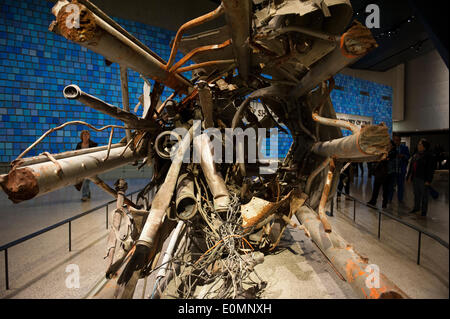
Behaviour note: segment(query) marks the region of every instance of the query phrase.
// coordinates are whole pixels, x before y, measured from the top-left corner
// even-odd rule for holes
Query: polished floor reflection
[[[384,210],[404,220],[409,223],[419,226],[440,237],[448,242],[449,234],[449,195],[448,172],[446,176],[437,172],[432,185],[439,193],[439,198],[435,200],[429,197],[429,206],[427,218],[422,218],[414,214],[410,213],[414,205],[414,199],[412,183],[405,183],[405,192],[403,204],[398,202],[395,192],[392,203]],[[366,168],[363,176],[354,176],[350,189],[351,195],[365,202],[370,200],[372,193],[374,178],[369,178],[367,174]],[[382,195],[380,190],[377,206],[381,208]]]
[[[379,217],[377,210],[358,203],[354,207],[354,202],[342,197],[340,201],[335,203],[334,216],[329,218],[333,228],[339,234],[360,253],[369,258],[369,262],[379,265],[382,272],[392,280],[412,298],[449,298],[449,250],[435,240],[423,234],[419,237],[419,232],[388,217],[384,216]],[[412,184],[406,184],[404,204],[399,204],[395,196],[392,203],[385,210],[401,220],[425,230],[439,237],[448,245],[449,239],[449,227],[448,172],[447,175],[439,176],[433,181],[433,187],[441,193],[437,201],[430,198],[428,216],[423,218],[410,214],[413,204]],[[367,170],[363,176],[354,177],[350,190],[350,195],[364,202],[369,201],[372,195],[373,179],[367,177]],[[376,206],[381,210],[381,192]],[[379,224],[380,219],[380,238],[378,238]],[[419,258],[421,265],[416,265]]]
[[[0,298],[81,298],[87,294],[95,282],[101,278],[105,267],[103,261],[107,231],[105,225],[105,208],[73,222],[72,228],[72,252],[68,252],[68,225],[58,228],[8,250],[9,278],[11,289],[6,291],[4,286],[5,280],[4,254],[0,253]],[[342,199],[335,211],[334,217],[329,218],[334,231],[338,233],[359,252],[369,257],[370,262],[379,265],[382,272],[392,280],[412,298],[448,298],[449,255],[448,250],[424,235],[421,242],[421,265],[416,265],[418,243],[417,232],[383,216],[381,227],[381,238],[377,239],[378,217],[375,210],[362,205],[357,206],[356,222],[353,221],[353,202]],[[32,200],[14,205],[4,193],[0,192],[0,246],[109,201],[112,197],[91,184],[92,199],[86,203],[81,201],[81,194],[72,187],[68,187]],[[269,297],[302,298],[354,298],[350,289],[340,281],[332,269],[321,254],[307,238],[297,238],[293,235],[294,240],[289,243],[300,249],[298,253],[280,260],[288,263],[283,271],[294,269],[314,274],[309,282],[292,281],[291,286],[287,285],[285,293],[280,295],[275,294],[281,286],[274,286]],[[411,210],[413,197],[411,184],[406,186],[405,205],[399,205],[395,199],[386,211],[410,223],[418,225],[437,235],[448,242],[449,227],[448,220],[448,182],[436,179],[433,186],[441,192],[438,200],[430,200],[429,216],[425,219],[420,219],[407,213]],[[354,178],[350,194],[367,202],[371,195],[373,181],[365,175]],[[70,289],[66,288],[67,267],[74,264],[80,267],[80,289]],[[147,183],[146,179],[131,179],[128,192],[140,189]],[[277,263],[277,256],[268,257],[267,269],[261,271],[268,274],[274,271],[270,269],[271,261]],[[110,205],[109,218],[114,206]],[[301,290],[297,285],[306,285]],[[110,186],[114,180],[107,180]],[[381,206],[381,193],[378,204]],[[315,258],[306,258],[309,254]]]

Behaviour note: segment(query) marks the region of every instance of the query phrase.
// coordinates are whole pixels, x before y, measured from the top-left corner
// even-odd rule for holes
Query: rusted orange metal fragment
[[[100,38],[101,34],[101,29],[96,25],[94,14],[83,5],[79,4],[76,0],[64,6],[60,9],[56,18],[59,31],[66,38],[75,42],[94,42]],[[66,10],[68,5],[77,5],[79,8],[79,28],[73,27],[69,27],[72,25],[66,22],[71,20],[71,16],[74,16],[73,10]]]
[[[243,215],[243,222],[242,224],[244,229],[249,230],[255,226],[259,223],[263,221],[271,215],[276,213],[280,210],[285,209],[289,201],[289,197],[291,196],[291,192],[283,197],[280,201],[276,202],[270,202],[266,205],[261,208],[258,212],[250,216]]]
[[[331,184],[333,179],[335,167],[334,161],[332,158],[330,161],[329,169],[323,191],[319,206],[318,213],[320,219],[323,225],[325,232],[330,233],[331,231],[331,225],[330,225],[325,213],[325,208],[328,198],[329,193],[331,188]]]
[[[187,22],[181,26],[178,30],[173,43],[170,56],[168,61],[165,67],[168,71],[172,65],[175,59],[176,54],[178,50],[178,46],[185,31],[196,26],[200,25],[217,17],[224,13],[224,10],[222,4],[213,11]]]
[[[220,44],[210,45],[199,47],[191,51],[187,54],[174,65],[173,66],[170,70],[170,72],[174,72],[180,67],[193,57],[199,53],[213,50],[217,50],[226,47],[231,44],[231,39],[228,40]]]
[[[355,20],[352,27],[346,32],[341,36],[340,45],[341,51],[344,56],[351,59],[361,57],[365,55],[369,52],[378,47],[378,45],[372,35],[370,30],[359,22]]]
[[[204,62],[180,68],[179,68],[174,72],[179,73],[181,73],[204,67],[208,67],[210,66],[217,65],[230,64],[235,63],[235,60],[231,59],[229,60],[219,60]]]
[[[31,169],[27,168],[21,168],[19,169],[12,169],[1,183],[1,186],[12,202],[17,203],[34,198],[39,192],[37,180]]]

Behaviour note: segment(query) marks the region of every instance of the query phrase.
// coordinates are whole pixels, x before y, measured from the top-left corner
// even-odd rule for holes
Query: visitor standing
[[[427,216],[429,188],[431,185],[435,168],[435,163],[434,158],[430,150],[430,143],[425,139],[421,139],[418,143],[416,152],[412,157],[410,166],[407,177],[413,184],[414,196],[414,207],[410,213],[416,213],[421,212],[421,216],[423,217]]]
[[[76,147],[77,150],[87,148],[96,147],[98,144],[90,139],[90,132],[87,130],[83,130],[80,135],[81,142],[78,143]],[[90,180],[88,179],[84,179],[82,183],[77,184],[75,187],[79,190],[81,188],[82,195],[81,201],[86,201],[90,200],[91,195],[90,190]]]
[[[367,204],[375,206],[377,201],[380,189],[381,188],[383,189],[382,196],[382,208],[387,208],[387,205],[392,185],[392,182],[395,170],[395,161],[397,154],[395,144],[391,140],[391,149],[386,159],[375,163],[374,174],[375,177],[372,195],[370,200]]]
[[[337,200],[339,201],[341,197],[342,191],[345,190],[345,194],[350,195],[351,174],[352,165],[350,164],[349,164],[345,166],[344,167],[340,173],[339,179],[338,186]]]
[[[391,202],[393,198],[395,190],[395,186],[397,189],[397,198],[399,203],[403,205],[404,195],[404,188],[406,176],[407,168],[410,157],[410,152],[407,146],[401,143],[401,137],[398,135],[393,135],[393,141],[395,146],[396,152],[396,156],[393,160],[394,168],[393,166],[394,172],[391,188],[389,194],[389,202]]]

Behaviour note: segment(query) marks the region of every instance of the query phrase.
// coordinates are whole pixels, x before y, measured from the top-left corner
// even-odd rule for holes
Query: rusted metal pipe
[[[121,178],[115,185],[115,191],[107,185],[99,178],[96,176],[90,179],[95,183],[110,193],[117,199],[116,204],[116,208],[113,213],[112,224],[108,237],[106,254],[105,258],[107,262],[106,274],[110,274],[109,273],[114,262],[114,258],[120,260],[127,252],[122,248],[118,254],[116,254],[116,250],[118,242],[121,238],[119,232],[121,231],[122,219],[127,218],[125,213],[123,209],[123,205],[127,200],[125,193],[128,187],[127,183]],[[124,226],[129,226],[124,223]]]
[[[296,213],[296,217],[309,232],[313,241],[322,252],[330,261],[338,272],[343,276],[360,298],[367,299],[398,299],[409,298],[398,286],[381,273],[379,275],[379,286],[371,283],[370,280],[374,275],[369,264],[368,259],[360,255],[339,235],[335,231],[331,233],[325,233],[323,226],[316,213],[306,206],[301,206]]]
[[[201,107],[203,116],[203,120],[204,128],[207,129],[213,127],[214,127],[213,115],[213,111],[214,107],[213,104],[212,93],[206,81],[199,81],[198,86],[198,93]]]
[[[185,226],[185,222],[183,221],[179,221],[174,231],[173,232],[166,250],[165,251],[162,258],[161,267],[156,276],[156,278],[162,278],[166,276],[166,273],[169,267],[169,263],[175,249],[175,246],[183,229]]]
[[[323,125],[331,126],[346,129],[352,131],[352,133],[356,133],[360,130],[358,126],[347,121],[335,119],[332,119],[323,117],[316,113],[313,113],[312,116],[313,120]]]
[[[88,178],[90,180],[105,191],[107,193],[111,195],[115,198],[117,199],[118,197],[118,193],[112,188],[108,185],[101,179],[96,175]],[[126,205],[129,205],[136,209],[138,209],[137,205],[135,204],[127,198],[125,197],[124,196],[123,201]]]
[[[96,131],[102,131],[108,128],[119,128],[124,129],[126,128],[121,126],[115,125],[108,125],[101,128],[97,128],[88,123],[87,123],[83,121],[69,121],[59,126],[55,127],[52,128],[47,131],[26,149],[12,162],[12,166],[20,165],[20,163],[24,161],[22,158],[24,156],[33,148],[49,135],[54,132],[63,128],[69,125],[74,125],[76,124],[88,126],[90,128]],[[31,158],[35,160],[36,157]]]
[[[129,126],[137,129],[154,130],[158,129],[157,124],[152,120],[148,120],[142,119],[131,113],[109,104],[95,97],[84,92],[76,85],[71,84],[65,87],[63,91],[64,97],[68,99],[75,99],[88,106],[92,108],[122,121]]]
[[[326,233],[331,233],[332,229],[330,224],[326,216],[325,212],[325,208],[328,198],[328,196],[330,192],[331,185],[334,175],[335,166],[334,161],[333,159],[330,159],[329,165],[329,169],[327,175],[326,181],[323,190],[318,210],[318,214],[321,221],[323,225],[323,227]]]
[[[308,36],[327,41],[337,43],[339,43],[341,39],[341,36],[338,36],[314,30],[299,26],[289,26],[287,27],[283,27],[282,29],[276,30],[270,33],[269,36],[272,38],[288,32],[294,32],[301,33]]]
[[[332,157],[342,161],[367,160],[380,160],[386,157],[390,149],[390,138],[387,127],[383,124],[379,125],[371,125],[363,127],[355,134],[345,137],[328,141],[315,143],[312,147],[312,152],[323,157]]]
[[[129,112],[130,112],[129,101],[128,80],[128,74],[126,66],[120,65],[120,79],[121,83],[122,101],[122,106],[124,111]],[[128,143],[131,139],[131,132],[128,128],[125,130],[126,134],[127,141]],[[128,127],[128,124],[125,124],[126,127]]]
[[[196,55],[202,52],[212,51],[213,50],[217,50],[226,47],[231,44],[231,40],[230,39],[220,44],[210,45],[200,47],[193,50],[188,53],[174,65],[171,67],[170,72],[174,72],[189,60]]]
[[[110,25],[134,43],[150,54],[156,59],[165,65],[165,61],[149,48],[138,39],[131,34],[122,27],[114,20],[111,18],[94,4],[88,0],[76,0],[80,3],[87,7],[93,13],[97,16],[102,19],[108,24]]]
[[[287,97],[291,91],[292,86],[277,84],[273,84],[271,85],[254,91],[242,102],[234,116],[232,122],[231,129],[238,127],[241,120],[251,101],[256,98],[273,97],[273,96],[282,97]]]
[[[230,201],[228,190],[222,177],[218,171],[217,173],[216,167],[214,161],[214,157],[211,150],[211,144],[209,136],[206,134],[202,134],[194,139],[194,149],[200,156],[201,161],[200,164],[210,190],[213,196],[214,206],[215,211],[220,212],[227,212]]]
[[[373,49],[377,47],[376,42],[371,34],[369,29],[359,24],[354,24],[347,32],[345,37],[342,37],[341,47],[337,47],[322,59],[303,77],[298,85],[292,90],[291,95],[297,98],[302,96],[312,90],[319,84],[333,76],[344,68],[354,63]],[[343,54],[343,48],[350,47],[359,49],[358,55],[353,55]],[[358,31],[355,33],[351,31]],[[356,54],[354,50],[351,51]]]
[[[66,10],[69,3],[62,1],[57,3],[52,11],[57,20],[53,22],[48,29],[95,52],[103,56],[109,61],[123,65],[137,72],[164,84],[176,91],[187,94],[192,86],[191,82],[178,74],[172,74],[166,70],[161,58],[156,58],[156,53],[151,54],[147,52],[151,49],[145,50],[124,34],[96,15],[84,5],[76,2],[70,3],[70,5],[78,5],[80,14],[80,27],[76,28],[67,26],[66,22],[72,13],[72,10]]]
[[[57,160],[62,158],[96,152],[102,150],[106,150],[109,146],[99,146],[96,147],[85,149],[76,150],[53,154],[52,157]],[[17,166],[17,167],[46,162],[50,159],[46,156],[41,154],[40,155],[21,159]],[[124,146],[125,145],[121,143],[111,145],[110,149],[112,149]]]
[[[215,65],[231,64],[235,63],[235,60],[234,59],[230,59],[228,60],[219,60],[209,61],[191,65],[189,66],[179,68],[174,72],[179,73],[181,73],[189,71],[196,69],[210,66]]]
[[[195,121],[189,132],[182,140],[176,153],[165,179],[163,183],[157,192],[152,202],[152,206],[140,236],[136,243],[137,246],[141,245],[150,248],[154,246],[155,239],[157,235],[164,216],[172,198],[178,178],[184,156],[192,141],[193,132],[199,129],[200,121]]]
[[[107,150],[66,157],[57,159],[62,172],[61,177],[56,172],[57,167],[53,162],[49,161],[18,167],[14,167],[6,176],[1,186],[5,192],[14,203],[18,203],[56,190],[65,186],[74,185],[91,176],[100,174],[145,157],[146,153],[133,152],[129,148],[123,153],[124,146],[111,149],[109,157],[106,161],[102,161],[106,157]]]
[[[224,13],[224,9],[221,3],[214,11],[213,11],[201,16],[194,19],[182,25],[178,30],[173,43],[170,56],[168,61],[165,67],[167,71],[170,69],[175,59],[176,54],[178,50],[178,46],[185,31],[189,29],[197,26],[204,23],[212,20],[218,17]]]
[[[167,103],[171,100],[176,96],[176,92],[174,92],[156,109],[156,113],[159,114],[163,111]],[[157,117],[157,115],[155,114],[153,114],[153,118],[156,119]]]
[[[159,272],[156,277],[160,277],[161,279],[158,283],[158,280],[155,284],[157,288],[153,295],[148,295],[148,298],[155,299],[160,299],[162,294],[165,290],[167,286],[175,274],[179,272],[180,265],[176,263],[171,265],[173,267],[166,267],[166,270],[164,272],[164,277],[158,276]],[[186,228],[185,226],[177,236],[179,238],[177,247],[175,251],[172,250],[172,256],[179,256],[181,252],[185,250],[186,248],[190,246],[190,238],[185,233]],[[167,249],[164,256],[167,256],[168,251]],[[160,264],[163,265],[163,260]]]
[[[247,81],[250,73],[251,57],[249,42],[251,26],[251,14],[252,4],[250,0],[221,0],[225,11],[226,20],[230,30],[232,39],[233,49],[237,62],[239,74],[245,82]]]
[[[327,158],[309,175],[305,188],[305,192],[308,196],[311,195],[310,192],[312,184],[312,183],[318,174],[320,173],[329,165],[331,158]]]
[[[178,217],[183,220],[187,220],[191,218],[196,214],[197,210],[197,198],[194,192],[194,182],[193,177],[190,173],[185,173],[178,178],[175,203],[176,211]]]

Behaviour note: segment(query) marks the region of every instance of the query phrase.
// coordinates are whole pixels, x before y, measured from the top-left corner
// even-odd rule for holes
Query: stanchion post
[[[382,212],[378,211],[379,216],[378,221],[378,239],[380,239],[381,233],[380,234],[381,230],[381,213]]]
[[[334,215],[334,198],[335,200],[334,196],[331,201],[330,214],[331,217],[335,216]]]
[[[69,253],[71,250],[71,221],[69,221]]]
[[[421,238],[422,232],[419,231],[418,244],[418,249],[417,264],[420,265],[420,261],[421,245]]]
[[[106,229],[108,229],[108,227],[109,219],[108,221],[109,215],[109,205],[107,202],[106,207]]]
[[[8,253],[6,248],[4,251],[5,267],[5,276],[6,290],[9,290],[9,278],[8,261]]]

